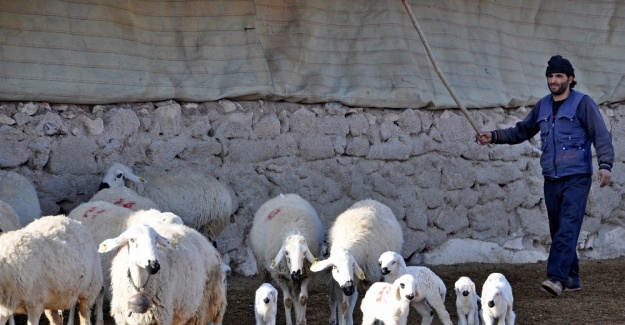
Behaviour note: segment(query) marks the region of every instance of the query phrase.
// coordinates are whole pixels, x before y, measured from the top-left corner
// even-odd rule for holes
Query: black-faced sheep
[[[482,313],[482,317],[485,325],[493,325],[496,319],[499,325],[514,325],[516,317],[516,315],[513,309],[513,298],[512,289],[509,283],[503,274],[499,273],[491,273],[484,283],[481,291]]]
[[[416,279],[410,274],[404,274],[392,283],[382,282],[373,283],[364,296],[361,305],[361,310],[363,313],[362,325],[373,325],[376,320],[381,321],[386,325],[406,325],[411,301],[417,296],[416,285]]]
[[[313,273],[309,271],[310,266],[318,255],[322,246],[324,234],[322,225],[315,209],[305,200],[296,194],[281,194],[261,205],[255,214],[250,234],[251,245],[257,264],[259,276],[266,282],[272,279],[277,282],[283,293],[283,299],[287,324],[292,324],[291,315],[291,307],[295,309],[296,324],[306,324],[306,310],[308,299],[308,287],[313,277]]]
[[[100,189],[126,186],[125,180],[129,180],[128,185],[139,195],[151,199],[160,207],[160,211],[172,212],[181,217],[186,225],[196,229],[208,237],[213,242],[230,221],[230,217],[234,212],[233,198],[227,187],[211,176],[186,169],[171,171],[162,171],[145,173],[142,177],[137,176],[129,167],[115,162],[107,171],[100,185]]]
[[[458,325],[479,325],[479,309],[478,302],[480,298],[477,293],[475,284],[468,276],[463,276],[457,280],[454,286],[454,290],[456,294],[456,306],[458,317]]]
[[[255,291],[255,301],[254,308],[256,323],[256,325],[276,325],[277,308],[278,290],[269,283],[264,283]]]
[[[427,267],[419,266],[406,266],[403,257],[396,252],[388,251],[380,255],[379,262],[385,282],[392,283],[399,277],[407,273],[411,274],[415,277],[418,295],[418,298],[412,300],[411,306],[422,316],[422,325],[427,325],[431,324],[433,320],[434,310],[443,324],[448,325],[452,325],[449,313],[447,311],[444,304],[446,292],[446,287],[442,279]]]
[[[205,325],[211,322],[216,325],[222,323],[227,304],[225,275],[220,255],[207,239],[197,231],[187,226],[176,224],[156,224],[152,226],[139,223],[131,226],[119,236],[104,241],[100,244],[99,252],[103,253],[120,248],[113,259],[111,271],[112,287],[111,314],[118,325],[128,324],[139,325],[163,324],[180,325]]]
[[[24,176],[16,172],[0,170],[0,200],[3,201],[11,206],[17,215],[21,226],[25,226],[34,220],[40,218],[42,214],[39,199],[34,185],[32,181]]]
[[[316,273],[332,266],[332,276],[336,284],[329,286],[331,299],[330,304],[330,324],[336,324],[338,311],[338,318],[339,324],[353,325],[353,311],[355,307],[358,295],[358,288],[360,281],[370,284],[381,280],[382,276],[378,261],[379,256],[386,251],[400,251],[403,244],[403,234],[402,229],[391,209],[378,201],[369,199],[357,202],[336,218],[329,232],[330,256],[325,260],[316,262],[311,266],[310,270]],[[339,300],[335,298],[340,294],[336,292],[340,288],[343,292],[343,296],[338,307]]]
[[[0,297],[0,324],[4,324],[11,314],[27,314],[29,324],[38,324],[41,314],[45,310],[52,323],[60,323],[60,317],[56,310],[70,309],[77,301],[81,325],[91,324],[91,307],[96,303],[97,324],[103,324],[102,303],[102,270],[96,246],[88,230],[78,222],[63,215],[42,217],[20,229],[3,234],[0,238]]]

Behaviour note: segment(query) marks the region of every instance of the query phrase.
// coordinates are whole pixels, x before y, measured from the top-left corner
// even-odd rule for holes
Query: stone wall
[[[404,227],[403,256],[415,263],[444,264],[471,262],[527,263],[545,259],[550,241],[543,199],[537,139],[517,145],[480,146],[474,142],[474,131],[460,111],[452,110],[351,108],[334,103],[307,105],[293,103],[253,101],[232,102],[224,100],[217,102],[195,103],[162,102],[85,106],[41,103],[0,103],[0,168],[21,172],[35,182],[44,214],[66,213],[95,193],[105,170],[114,161],[133,166],[139,172],[151,169],[193,168],[217,177],[235,193],[238,208],[229,225],[218,238],[216,246],[236,273],[252,275],[256,269],[247,238],[254,212],[266,200],[280,193],[295,192],[311,202],[327,227],[338,214],[360,199],[374,198],[390,206]],[[594,180],[579,247],[582,257],[599,259],[625,255],[625,218],[623,162],[625,127],[625,106],[615,105],[601,107],[614,139],[617,160],[611,186],[600,189]],[[471,111],[473,118],[485,130],[513,125],[528,112],[529,107],[514,109],[487,109]]]

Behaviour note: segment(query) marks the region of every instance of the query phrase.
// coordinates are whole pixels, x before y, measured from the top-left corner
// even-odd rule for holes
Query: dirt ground
[[[582,290],[578,292],[565,292],[561,297],[553,297],[540,290],[540,284],[545,274],[545,263],[515,265],[479,264],[468,264],[444,266],[431,266],[430,268],[441,277],[447,286],[446,306],[454,324],[457,324],[453,286],[456,280],[462,276],[469,276],[477,285],[480,293],[482,284],[490,273],[497,272],[504,274],[512,285],[517,325],[530,324],[600,324],[604,325],[617,324],[625,324],[625,287],[624,280],[625,258],[595,261],[582,261],[580,273],[582,278]],[[261,283],[256,277],[248,278],[235,276],[229,277],[228,296],[228,306],[223,325],[246,325],[255,323],[253,308],[254,292]],[[310,290],[307,320],[309,325],[328,324],[329,314],[327,290],[323,278],[313,282]],[[278,324],[285,324],[284,311],[281,302],[282,296],[280,292],[280,306],[278,310]],[[415,312],[410,312],[408,324],[420,324],[420,316]],[[361,313],[358,305],[354,314],[355,324],[361,324]],[[105,325],[113,325],[114,321],[105,313]],[[18,324],[26,324],[26,320],[21,316],[16,320]],[[433,324],[442,324],[436,317]],[[41,324],[47,324],[43,316]]]

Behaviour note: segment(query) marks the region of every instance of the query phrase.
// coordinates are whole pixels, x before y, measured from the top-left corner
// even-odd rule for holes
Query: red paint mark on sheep
[[[131,209],[136,203],[137,202],[131,201],[124,203],[122,206],[125,208]]]
[[[89,213],[93,212],[96,208],[94,207],[92,207],[88,209],[83,215],[84,218],[88,218],[89,217]]]
[[[120,198],[120,199],[114,202],[113,204],[118,205],[118,206],[123,204],[124,203],[124,199],[122,198]]]
[[[385,286],[385,287],[381,289],[378,293],[377,297],[376,298],[376,302],[381,302],[384,296],[388,295],[391,289],[391,286]]]
[[[282,210],[278,208],[271,211],[267,217],[268,220],[270,220],[276,216],[276,215]]]

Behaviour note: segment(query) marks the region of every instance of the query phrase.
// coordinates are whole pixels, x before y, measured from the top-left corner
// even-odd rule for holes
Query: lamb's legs
[[[340,315],[340,308],[338,299],[339,295],[338,289],[336,281],[332,278],[330,278],[330,282],[328,283],[329,297],[330,316],[329,321],[329,325],[337,325],[337,315]],[[342,293],[339,294],[342,296]]]
[[[471,314],[467,315],[464,314],[460,312],[460,309],[457,314],[458,314],[458,325],[469,325],[469,323],[467,322],[467,318],[470,322],[471,320]],[[476,324],[472,324],[470,325],[474,325]]]
[[[514,312],[512,311],[512,307],[510,306],[509,305],[506,317],[506,325],[514,325],[515,323],[516,316]]]
[[[90,304],[86,303],[87,302],[83,300],[78,302],[77,307],[78,305],[78,309],[80,325],[91,325],[91,317],[90,319],[91,313],[91,308]]]
[[[438,317],[444,325],[452,325],[452,320],[451,322],[450,316],[446,309],[444,304],[444,300],[441,300],[435,299],[439,297],[437,296],[436,298],[429,300],[426,301],[424,300],[427,305],[428,303],[430,307],[436,311]]]
[[[422,318],[421,325],[429,325],[432,323],[434,316],[434,312],[432,308],[430,306],[425,299],[423,299],[419,301],[413,301],[411,304],[414,309],[420,314]]]
[[[61,310],[49,310],[48,309],[44,310],[44,312],[51,325],[63,325],[62,312]]]
[[[38,325],[41,315],[44,312],[42,304],[41,306],[36,306],[29,304],[28,303],[26,307],[28,318],[27,324],[30,325]]]

